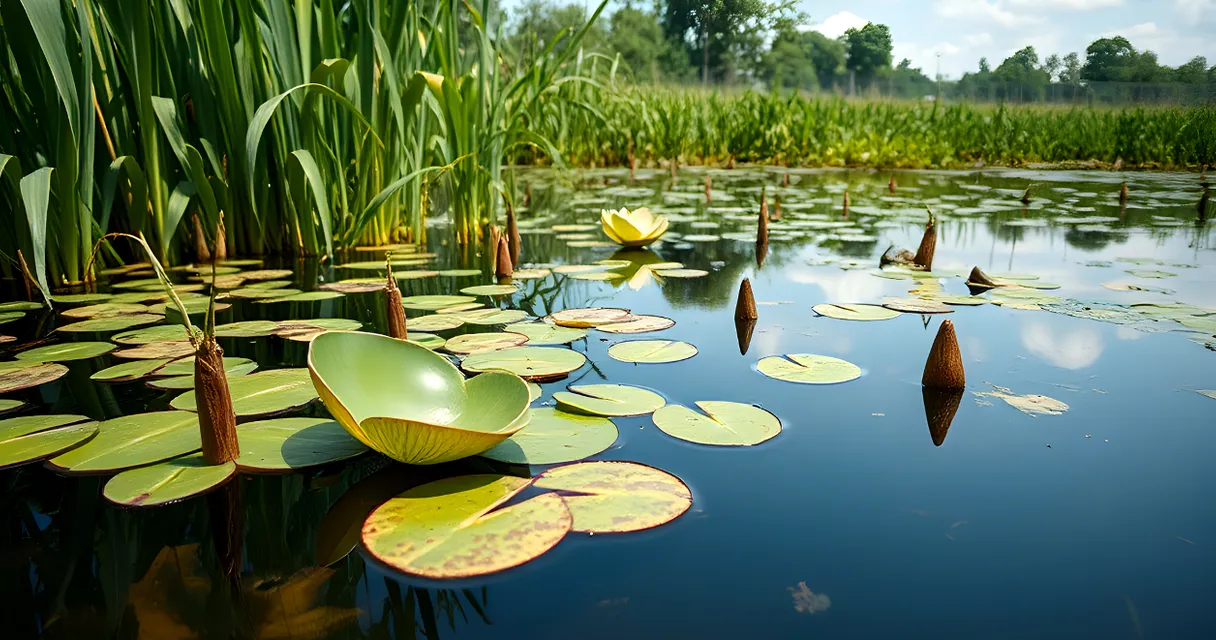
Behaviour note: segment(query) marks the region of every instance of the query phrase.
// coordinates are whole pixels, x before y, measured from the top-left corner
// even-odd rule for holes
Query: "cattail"
[[[211,253],[208,247],[203,227],[200,219],[197,213],[193,215],[193,219],[195,242],[195,264],[204,264],[211,261]]]
[[[525,197],[524,204],[525,208],[530,208],[532,201],[532,194],[531,187],[529,182],[525,182]]]
[[[705,197],[706,204],[710,204],[712,200],[711,194],[712,188],[712,181],[710,176],[706,174],[705,179],[705,185],[704,189]]]
[[[500,279],[508,279],[512,277],[513,273],[513,266],[510,256],[510,251],[507,238],[504,236],[499,238],[498,248],[496,253],[495,270],[496,277]]]
[[[937,233],[934,216],[931,211],[918,249],[913,259],[914,264],[921,266],[925,271],[931,271],[935,250]]]
[[[960,389],[965,388],[965,376],[961,354],[952,322],[944,319],[934,341],[927,359],[922,378],[922,386],[931,388]]]
[[[1119,201],[1121,205],[1126,205],[1128,196],[1128,188],[1126,182],[1123,182],[1121,188],[1119,197]]]
[[[894,176],[892,176],[888,184],[888,189],[890,194],[893,195],[896,193],[897,184],[896,186],[896,180]]]
[[[518,229],[516,217],[512,206],[509,201],[507,204],[507,220],[506,235],[511,263],[513,267],[519,264],[519,258],[521,250],[521,236]]]
[[[205,331],[195,350],[194,383],[203,459],[212,466],[235,460],[240,454],[236,430],[236,419],[223,360],[223,351],[216,340],[214,332],[215,323],[214,312],[216,290],[214,286],[215,262],[212,262],[212,276],[213,284],[205,324]],[[217,239],[222,237],[223,226],[222,222],[217,227]]]
[[[387,274],[384,295],[389,337],[406,341],[408,336],[407,323],[401,294],[393,274],[391,264],[391,252],[386,258],[386,266]]]
[[[970,273],[966,281],[967,285],[980,285],[989,288],[995,288],[1000,286],[1000,284],[993,280],[975,265]]]
[[[926,419],[933,443],[938,447],[943,444],[962,399],[964,392],[960,389],[942,389],[923,387],[922,392]]]
[[[850,203],[850,199],[849,192],[846,190],[843,195],[843,216],[847,217],[849,209]]]
[[[735,169],[735,153],[729,153],[728,158],[725,168],[729,170]]]
[[[221,262],[227,260],[226,245],[226,232],[224,222],[224,215],[222,211],[218,214],[220,219],[217,227],[215,241],[215,246],[212,255],[216,262]]]
[[[790,177],[788,172],[783,173],[783,181],[782,186],[785,187],[789,187],[790,181]]]
[[[1030,193],[1030,186],[1028,185],[1025,190],[1021,199],[1024,204],[1029,204],[1031,200]]]
[[[752,335],[758,320],[750,318],[740,318],[736,317],[735,324],[739,349],[741,355],[746,355],[749,349]]]
[[[756,320],[758,317],[758,313],[749,279],[744,278],[740,285],[735,312],[735,317],[736,321]]]
[[[762,192],[760,211],[758,217],[758,224],[756,240],[756,257],[758,266],[762,266],[764,259],[766,258],[768,246],[768,213],[765,193]]]

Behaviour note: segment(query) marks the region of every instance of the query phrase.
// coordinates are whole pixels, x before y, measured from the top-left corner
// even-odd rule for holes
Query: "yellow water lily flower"
[[[601,214],[602,227],[606,235],[615,242],[625,247],[638,247],[650,245],[661,237],[668,228],[668,220],[663,216],[654,215],[646,208],[640,208],[631,212],[625,208],[618,210],[603,210]]]

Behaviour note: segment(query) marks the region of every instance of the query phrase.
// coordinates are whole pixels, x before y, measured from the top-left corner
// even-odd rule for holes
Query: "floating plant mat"
[[[565,412],[597,416],[633,416],[651,413],[666,404],[664,398],[658,394],[646,389],[634,386],[615,384],[592,384],[569,387],[569,391],[556,392],[552,396],[558,408]]]
[[[573,414],[550,407],[529,409],[530,419],[527,426],[506,440],[480,455],[484,457],[506,463],[535,465],[554,464],[581,460],[602,452],[612,445],[618,437],[617,427],[611,420],[602,417]]]
[[[567,344],[582,339],[586,337],[586,331],[582,329],[558,326],[543,322],[519,322],[511,324],[509,328],[511,332],[523,334],[528,337],[528,345],[533,346],[554,345]]]
[[[418,295],[403,298],[403,304],[406,309],[424,311],[433,311],[454,305],[459,304],[475,302],[477,298],[470,296],[444,295]]]
[[[113,344],[101,342],[64,342],[30,349],[19,353],[14,356],[19,360],[42,362],[65,362],[91,359],[108,354],[116,348]]]
[[[254,473],[284,473],[348,459],[365,453],[369,449],[348,434],[338,422],[323,418],[281,418],[240,424],[237,431],[240,454],[236,462],[241,472]]]
[[[900,316],[899,312],[876,305],[864,304],[825,304],[813,305],[813,309],[818,315],[841,320],[864,321],[877,321],[891,319]]]
[[[97,436],[81,446],[50,460],[50,464],[65,473],[107,473],[124,469],[148,465],[196,451],[201,448],[200,429],[197,415],[191,412],[177,411],[162,411],[115,418],[97,424]]]
[[[1018,395],[1010,389],[991,384],[994,390],[990,392],[972,392],[979,398],[989,397],[1001,399],[1009,405],[1028,415],[1035,417],[1042,415],[1060,415],[1066,412],[1070,408],[1067,404],[1047,396],[1031,394],[1023,395]]]
[[[103,490],[103,496],[112,503],[126,507],[150,507],[169,504],[209,492],[229,481],[236,473],[237,468],[233,461],[211,466],[207,464],[201,453],[195,453],[148,466],[124,471],[116,475],[107,482]]]
[[[142,314],[105,316],[76,322],[59,326],[56,331],[68,333],[104,333],[127,330],[139,326],[158,323],[166,319],[161,315],[146,313]]]
[[[91,380],[102,382],[117,383],[134,381],[145,377],[170,362],[167,358],[155,359],[136,360],[115,365],[99,371],[90,376]]]
[[[573,531],[593,533],[623,533],[654,528],[672,521],[688,510],[692,503],[692,493],[679,478],[662,470],[633,462],[599,461],[572,464],[551,469],[537,476],[534,482],[536,487],[563,492],[564,500],[573,520]]]
[[[306,405],[318,397],[306,368],[272,370],[229,379],[228,384],[234,410],[238,418],[264,416],[286,412]],[[197,411],[195,391],[191,390],[173,399],[170,404],[176,410]]]
[[[58,380],[69,372],[69,368],[65,365],[53,363],[46,363],[35,361],[18,360],[10,362],[0,362],[0,393],[4,393],[26,389]]]
[[[675,320],[660,316],[629,314],[619,321],[596,325],[595,328],[600,331],[616,334],[632,334],[658,331],[667,329],[675,325]]]
[[[531,479],[494,475],[472,475],[442,479],[409,490],[383,504],[369,515],[363,526],[362,540],[368,551],[380,561],[403,573],[434,579],[469,577],[497,572],[522,564],[542,555],[558,543],[572,528],[573,518],[563,499],[554,493],[546,493],[511,506],[494,510],[530,485]]]
[[[609,356],[619,361],[646,364],[655,364],[676,362],[688,359],[696,355],[698,351],[695,346],[686,342],[662,340],[635,340],[615,343],[609,347],[608,352]]]
[[[569,309],[553,313],[549,317],[552,322],[558,326],[574,328],[591,328],[601,324],[623,321],[630,316],[629,309],[605,308],[592,307],[594,308],[583,308]]]
[[[771,356],[761,359],[756,366],[758,371],[764,375],[782,381],[805,384],[835,384],[849,381],[860,377],[861,369],[855,365],[842,359],[827,356],[811,354],[788,354],[780,356]]]
[[[474,333],[457,336],[447,340],[443,348],[448,352],[459,355],[466,355],[483,352],[500,350],[519,346],[529,341],[528,337],[519,333],[503,332],[486,332],[484,333]]]
[[[585,355],[573,350],[553,347],[525,346],[501,350],[473,354],[464,359],[461,365],[465,370],[474,373],[495,370],[501,370],[516,374],[527,380],[544,380],[563,376],[581,367],[586,361]]]
[[[89,421],[85,416],[73,415],[37,415],[0,420],[0,470],[54,456],[77,447],[93,438],[98,432],[97,423]]]
[[[768,440],[776,436],[783,429],[780,420],[769,412],[749,404],[718,401],[699,401],[695,403],[704,415],[682,405],[667,405],[654,412],[652,418],[656,426],[665,433],[679,439],[699,444],[722,446],[751,446]]]

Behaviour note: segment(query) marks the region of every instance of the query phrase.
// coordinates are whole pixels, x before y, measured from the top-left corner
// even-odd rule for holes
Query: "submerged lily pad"
[[[651,413],[666,404],[664,398],[658,394],[646,389],[634,386],[615,384],[593,384],[589,385],[570,386],[568,391],[554,393],[553,398],[556,402],[558,408],[566,412],[599,416],[633,416]]]
[[[695,346],[686,342],[662,340],[635,340],[615,343],[608,350],[608,355],[617,360],[625,362],[652,364],[677,362],[688,359],[696,355],[698,351]]]
[[[97,423],[88,421],[85,416],[73,415],[37,415],[0,420],[0,469],[17,466],[63,453],[79,446],[95,436],[97,432]]]
[[[660,316],[630,314],[620,321],[597,325],[595,328],[600,331],[616,334],[631,334],[653,332],[667,329],[675,325],[675,320]]]
[[[704,415],[681,405],[667,405],[655,411],[652,418],[656,426],[665,433],[679,439],[700,444],[720,446],[751,446],[768,440],[780,433],[782,426],[778,418],[764,409],[748,404],[718,401],[699,401],[695,404],[703,411]]]
[[[630,315],[628,309],[590,307],[563,310],[551,314],[550,318],[557,326],[576,328],[591,328],[601,324],[621,321]]]
[[[505,284],[500,285],[496,284],[490,285],[483,285],[467,287],[460,290],[462,294],[474,296],[497,296],[512,295],[519,292],[519,289],[513,285]]]
[[[1069,406],[1065,403],[1050,397],[1032,394],[1022,395],[1014,393],[1009,389],[993,385],[994,390],[990,392],[974,392],[977,397],[992,397],[1001,399],[1009,405],[1028,415],[1035,417],[1039,415],[1060,415],[1068,411]]]
[[[115,365],[92,374],[89,378],[95,381],[115,383],[134,381],[143,378],[170,362],[170,359],[158,359],[136,360]]]
[[[313,386],[307,369],[296,368],[265,371],[227,380],[234,410],[238,418],[245,417],[266,416],[285,412],[304,406],[319,397]],[[170,404],[175,409],[186,411],[197,411],[195,391],[191,390],[175,398]]]
[[[813,310],[819,315],[835,319],[855,321],[878,321],[891,319],[900,316],[900,312],[877,305],[863,304],[825,304],[813,305]]]
[[[366,453],[369,449],[354,438],[336,421],[323,418],[280,418],[241,424],[237,429],[240,455],[236,462],[241,471],[251,473],[284,473],[348,459]]]
[[[546,493],[509,507],[493,510],[515,496],[532,482],[527,479],[495,475],[472,475],[442,479],[407,491],[378,507],[363,524],[362,539],[367,550],[380,561],[403,573],[434,579],[460,578],[489,574],[520,565],[542,555],[558,543],[572,527],[573,519],[563,499],[554,493]]]
[[[403,298],[403,304],[406,309],[424,311],[432,311],[453,305],[474,302],[477,298],[469,296],[445,295],[417,295]]]
[[[528,345],[533,346],[554,345],[567,344],[582,339],[586,337],[586,331],[582,329],[558,326],[543,322],[521,322],[511,324],[510,331],[528,336]]]
[[[473,354],[464,359],[461,365],[465,370],[474,373],[497,370],[513,373],[527,380],[544,380],[563,376],[581,367],[586,361],[584,354],[568,349],[549,347],[527,346]]]
[[[58,380],[69,372],[69,368],[61,364],[32,361],[19,360],[11,362],[0,362],[0,393],[4,393],[26,389]]]
[[[64,362],[86,360],[108,354],[116,348],[113,344],[102,342],[64,342],[40,347],[18,353],[15,357],[19,360],[42,362]]]
[[[861,369],[855,365],[839,358],[812,354],[787,354],[782,356],[771,356],[761,359],[757,364],[757,370],[766,376],[788,382],[807,384],[835,384],[849,381],[860,377]]]
[[[236,466],[232,461],[210,466],[204,459],[201,452],[175,458],[150,466],[123,471],[109,480],[103,490],[103,496],[112,503],[127,507],[149,507],[169,504],[209,492],[230,480],[236,474]]]
[[[151,464],[196,451],[201,448],[200,430],[197,414],[181,411],[164,411],[127,416],[105,421],[97,424],[97,436],[82,446],[49,460],[61,472],[74,474],[105,473]]]
[[[504,463],[537,465],[554,464],[579,460],[598,454],[612,445],[618,437],[617,427],[611,420],[601,417],[574,414],[549,407],[529,409],[530,419],[526,427],[481,455]]]
[[[572,464],[551,469],[539,475],[534,482],[537,487],[570,493],[563,498],[573,518],[573,531],[593,533],[620,533],[638,531],[657,527],[676,519],[690,508],[692,503],[692,492],[678,477],[661,470],[634,462],[597,461]]]
[[[528,337],[519,333],[503,332],[488,332],[461,335],[447,340],[444,349],[453,354],[464,355],[489,351],[493,351],[516,347],[528,342]]]

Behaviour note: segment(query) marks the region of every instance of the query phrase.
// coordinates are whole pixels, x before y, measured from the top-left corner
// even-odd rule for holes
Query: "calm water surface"
[[[520,216],[524,263],[583,264],[612,257],[642,264],[674,260],[711,273],[699,279],[653,278],[633,264],[616,282],[556,277],[523,283],[521,293],[503,304],[535,314],[588,305],[617,306],[676,319],[675,327],[654,335],[616,336],[594,331],[574,345],[591,363],[562,381],[545,384],[539,405],[570,383],[616,382],[653,388],[673,404],[717,399],[758,404],[781,418],[783,432],[753,448],[699,446],[667,437],[647,417],[615,418],[621,438],[596,459],[639,461],[679,475],[693,491],[693,509],[667,526],[622,536],[571,534],[551,552],[524,566],[486,578],[448,583],[420,582],[394,573],[352,546],[361,521],[376,503],[430,477],[499,469],[480,459],[419,471],[372,456],[316,473],[242,479],[221,492],[163,508],[126,512],[100,500],[104,478],[64,479],[36,465],[0,473],[3,528],[0,550],[3,637],[103,638],[668,638],[673,637],[1216,638],[1216,502],[1216,401],[1195,391],[1216,388],[1216,354],[1202,344],[1214,338],[1168,320],[1116,323],[1042,310],[961,306],[947,316],[904,315],[885,322],[848,322],[816,316],[813,304],[904,297],[916,281],[875,277],[878,257],[892,244],[916,250],[928,205],[940,218],[934,273],[1026,274],[1061,286],[1045,293],[1084,305],[1180,302],[1216,310],[1216,232],[1194,222],[1201,181],[1194,174],[1127,175],[1131,198],[1119,207],[1119,174],[1011,171],[898,173],[896,195],[887,194],[889,173],[798,172],[784,188],[780,171],[713,171],[713,203],[704,206],[704,173],[684,171],[674,189],[666,175],[641,174],[631,188],[622,172],[518,173],[517,183],[529,182],[535,201]],[[165,407],[171,396],[134,384],[103,388],[72,377],[19,395],[39,412],[81,412],[100,419]],[[919,381],[926,354],[943,317],[955,323],[969,384],[948,433],[930,433]],[[600,208],[648,205],[672,217],[670,237],[647,253],[597,245],[602,233],[552,225],[597,224]],[[753,368],[764,355],[812,353],[842,357],[864,369],[861,379],[830,386],[796,385],[765,377]],[[384,327],[376,294],[354,294],[338,300],[298,305],[235,304],[220,321],[343,315]],[[684,339],[700,349],[689,361],[634,366],[607,357],[611,343],[636,338]],[[266,368],[303,365],[307,345],[265,338],[224,342],[228,354],[255,358]],[[757,269],[751,239],[762,184],[783,203],[765,265]],[[751,280],[761,313],[747,353],[741,355],[732,316],[736,291],[744,276]],[[1029,415],[988,394],[996,388],[1053,398],[1069,405],[1062,415]],[[478,259],[453,250],[439,221],[428,229],[438,268],[467,267]],[[403,293],[453,293],[488,277],[403,280]],[[292,264],[298,288],[359,275],[311,263]],[[49,318],[30,317],[6,330],[24,339],[49,330]],[[963,277],[940,279],[946,292],[966,294]],[[1153,291],[1113,290],[1103,283],[1131,283]],[[840,199],[847,188],[853,205],[845,217]],[[1163,271],[1150,279],[1127,271]],[[1031,182],[1031,204],[1019,202]]]

